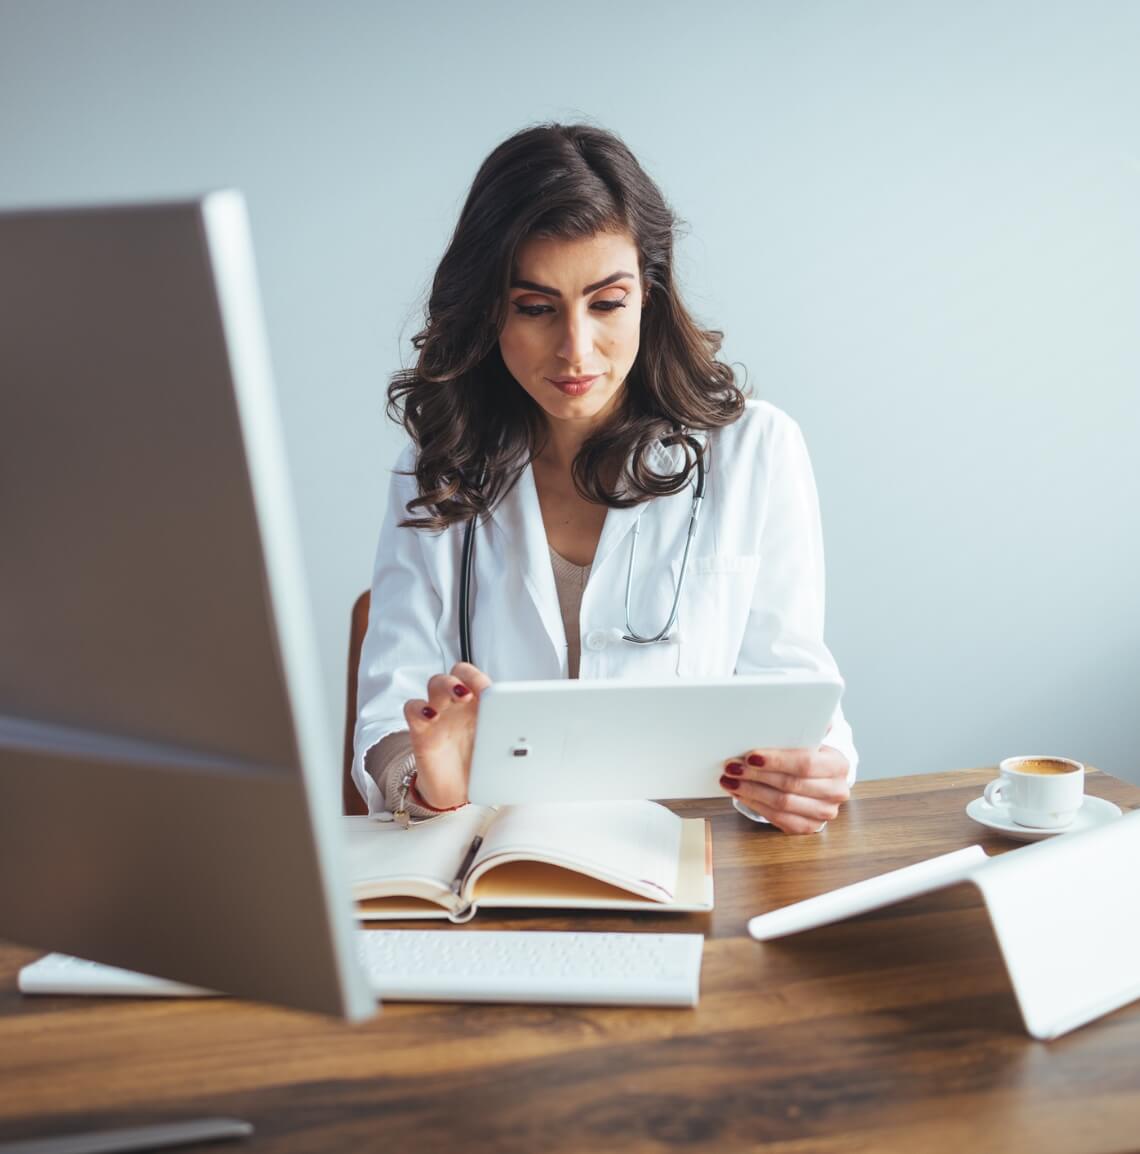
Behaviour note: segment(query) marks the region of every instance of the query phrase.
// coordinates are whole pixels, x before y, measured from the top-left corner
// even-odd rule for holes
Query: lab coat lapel
[[[591,568],[591,575],[599,570],[607,558],[614,553],[632,529],[644,507],[639,505],[628,508],[608,508]]]
[[[610,508],[607,513],[591,570],[591,575],[600,570],[605,561],[620,547],[638,519],[654,502],[650,502],[627,508]],[[660,472],[674,472],[680,467],[681,449],[668,449],[658,441],[648,454],[651,467]]]

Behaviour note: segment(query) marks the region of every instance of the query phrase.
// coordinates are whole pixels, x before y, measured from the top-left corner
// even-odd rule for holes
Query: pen
[[[483,842],[483,837],[476,834],[469,848],[450,887],[452,894],[459,895],[464,879],[473,862],[476,855]]]

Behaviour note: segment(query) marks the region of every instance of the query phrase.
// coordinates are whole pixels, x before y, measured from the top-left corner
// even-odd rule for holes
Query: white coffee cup
[[[999,766],[1000,777],[986,785],[984,799],[992,805],[1006,804],[1013,822],[1028,828],[1045,829],[1063,828],[1071,823],[1083,803],[1084,765],[1074,760],[1047,755],[1028,755],[1004,759]]]

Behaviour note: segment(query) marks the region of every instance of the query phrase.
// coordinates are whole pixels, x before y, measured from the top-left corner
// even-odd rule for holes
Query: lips
[[[547,378],[548,382],[568,396],[578,396],[586,393],[599,376],[590,376],[577,378]]]

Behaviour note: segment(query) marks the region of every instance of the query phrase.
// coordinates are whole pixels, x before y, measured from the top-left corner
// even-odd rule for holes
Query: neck
[[[588,437],[612,418],[620,400],[615,396],[602,412],[581,420],[556,420],[546,419],[546,442],[534,463],[549,474],[562,475],[569,481],[573,462]]]
[[[567,427],[567,422],[548,422],[547,439],[536,461],[544,469],[554,473],[564,474],[569,477],[573,462],[590,432],[588,428]]]

